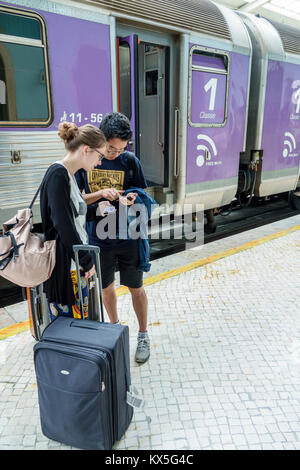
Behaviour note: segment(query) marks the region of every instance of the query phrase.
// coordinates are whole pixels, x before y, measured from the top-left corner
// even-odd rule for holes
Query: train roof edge
[[[144,20],[156,22],[163,24],[167,27],[170,26],[194,32],[198,32],[223,38],[232,41],[230,27],[227,22],[219,7],[210,0],[93,0],[93,3],[113,12],[117,16],[131,16],[142,21]]]

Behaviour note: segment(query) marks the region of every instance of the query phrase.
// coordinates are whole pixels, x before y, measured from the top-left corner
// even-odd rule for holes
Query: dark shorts
[[[115,247],[110,250],[105,250],[101,249],[100,255],[101,265],[102,287],[105,288],[109,286],[115,279],[115,271],[119,268],[120,276],[120,284],[132,288],[140,288],[143,284],[143,271],[137,271],[137,267],[139,262],[139,255],[138,244],[135,240],[134,242],[121,244],[119,247]]]

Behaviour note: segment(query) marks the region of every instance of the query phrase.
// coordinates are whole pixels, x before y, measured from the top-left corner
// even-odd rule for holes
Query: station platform
[[[114,446],[114,450],[224,450],[228,449],[241,450],[271,449],[300,450],[300,215],[293,217],[154,261],[144,283],[149,301],[149,332],[151,343],[151,356],[147,363],[139,365],[134,362],[137,332],[137,322],[127,289],[118,287],[118,303],[120,320],[130,327],[131,382],[145,401],[145,408],[135,410],[133,420],[123,438]],[[0,450],[60,450],[72,448],[47,438],[41,433],[36,382],[33,363],[33,339],[28,328],[26,302],[20,303],[0,310]]]

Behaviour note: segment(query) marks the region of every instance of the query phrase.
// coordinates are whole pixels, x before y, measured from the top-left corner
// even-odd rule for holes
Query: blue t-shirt
[[[103,158],[102,163],[103,164],[88,172],[84,170],[79,170],[75,175],[79,189],[84,190],[86,194],[95,192],[102,189],[113,188],[120,190],[126,190],[131,187],[146,188],[147,184],[139,160],[130,152],[123,152],[115,160],[110,160]],[[116,207],[117,211],[104,217],[97,216],[94,220],[87,222],[86,227],[89,238],[89,243],[98,246],[103,249],[111,249],[125,243],[132,243],[132,240],[122,240],[114,237],[110,237],[103,240],[97,236],[97,224],[103,221],[104,224],[108,223],[108,218],[112,218],[110,227],[114,227],[113,219],[115,219],[116,229],[116,234],[118,234],[118,207],[119,203],[116,201],[109,202]],[[106,199],[99,199],[98,203]]]

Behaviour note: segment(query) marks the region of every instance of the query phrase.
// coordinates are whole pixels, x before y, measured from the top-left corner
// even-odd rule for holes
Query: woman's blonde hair
[[[105,136],[101,130],[91,124],[87,124],[79,127],[74,123],[68,122],[61,122],[58,127],[58,134],[60,138],[64,141],[65,147],[68,151],[74,152],[82,145],[86,145],[92,148],[102,147],[106,142]]]

